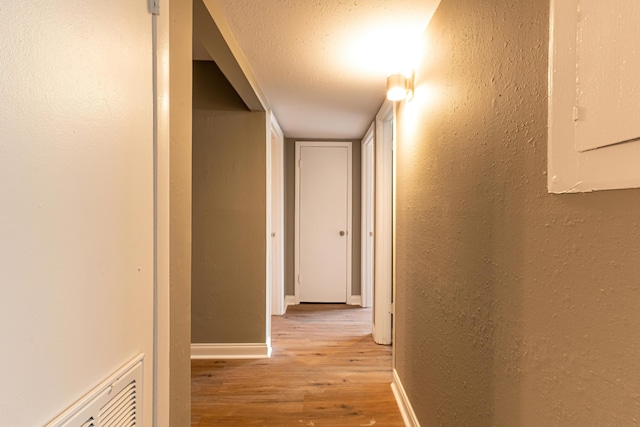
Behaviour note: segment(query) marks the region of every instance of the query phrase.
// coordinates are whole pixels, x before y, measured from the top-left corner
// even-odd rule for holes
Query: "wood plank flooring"
[[[273,354],[271,359],[245,360],[192,361],[192,426],[207,426],[324,427],[363,426],[400,427],[404,425],[391,390],[391,347],[375,345],[370,333],[371,310],[342,305],[304,304],[290,307],[285,315],[272,317],[272,336]]]

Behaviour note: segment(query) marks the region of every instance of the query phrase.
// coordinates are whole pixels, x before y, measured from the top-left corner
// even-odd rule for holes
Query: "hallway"
[[[377,425],[391,427],[404,425],[391,390],[391,347],[375,345],[370,332],[371,310],[345,305],[322,305],[305,304],[289,307],[285,316],[272,316],[273,352],[271,359],[192,361],[192,426],[261,426],[276,427],[299,426],[328,427]]]

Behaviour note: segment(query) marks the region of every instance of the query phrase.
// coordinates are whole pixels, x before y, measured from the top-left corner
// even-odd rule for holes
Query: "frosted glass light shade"
[[[393,74],[387,78],[387,98],[391,101],[400,101],[411,97],[412,93],[412,89],[413,84],[412,79],[408,78],[402,74]]]

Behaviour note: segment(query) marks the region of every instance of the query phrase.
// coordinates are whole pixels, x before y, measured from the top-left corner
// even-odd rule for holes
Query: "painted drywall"
[[[191,158],[192,150],[191,133],[192,111],[192,62],[191,58],[192,46],[192,2],[169,1],[168,6],[170,17],[170,59],[169,63],[170,85],[170,270],[170,426],[190,425],[191,413],[190,384],[190,345],[191,311],[191,181],[192,169]]]
[[[636,425],[640,420],[640,315],[640,191],[631,190],[572,195],[551,195],[546,192],[547,84],[549,1],[497,0],[482,2],[443,0],[424,36],[425,48],[417,70],[415,99],[399,107],[397,132],[396,307],[395,366],[422,426],[555,426]]]
[[[285,295],[294,295],[295,284],[294,280],[295,242],[295,141],[325,141],[321,139],[299,139],[285,138],[285,168],[284,172],[285,192]],[[360,259],[361,247],[360,243],[361,229],[361,198],[360,194],[361,182],[361,140],[340,140],[352,143],[352,234],[352,295],[361,295],[361,276]]]
[[[238,45],[234,35],[229,28],[226,18],[218,8],[217,0],[194,0],[193,4],[194,14],[194,29],[193,33],[194,39],[194,60],[213,60],[223,73],[239,96],[251,111],[265,111],[269,109],[267,101],[242,51]]]
[[[266,112],[249,112],[213,62],[194,61],[193,141],[193,212],[192,307],[192,343],[266,343],[266,151],[267,121]]]
[[[215,4],[223,13],[233,34],[230,38],[241,47],[262,85],[286,136],[292,138],[358,139],[363,137],[384,97],[384,91],[387,75],[402,57],[407,36],[420,34],[438,5],[439,0],[325,0],[321,1],[299,0],[206,0],[207,5]]]
[[[8,426],[42,426],[58,415],[137,354],[145,352],[142,415],[149,426],[152,420],[154,227],[153,210],[152,44],[151,17],[145,4],[119,0],[108,3],[92,0],[79,3],[25,2],[3,2],[0,17],[2,60],[0,64],[0,299],[0,377],[0,424]]]

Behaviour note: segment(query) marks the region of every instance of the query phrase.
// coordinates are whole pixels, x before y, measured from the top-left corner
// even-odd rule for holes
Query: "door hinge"
[[[300,274],[298,274],[297,279],[298,280],[298,284],[302,283],[301,282],[301,279]]]
[[[149,0],[149,4],[150,10],[153,15],[159,15],[160,13],[160,0]]]
[[[579,108],[578,106],[574,106],[573,111],[573,119],[574,121],[578,121],[579,119]]]
[[[390,314],[394,314],[394,304],[392,303],[390,303],[388,309]]]

